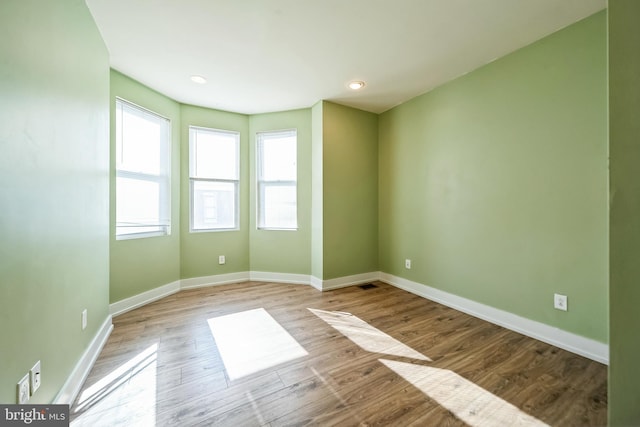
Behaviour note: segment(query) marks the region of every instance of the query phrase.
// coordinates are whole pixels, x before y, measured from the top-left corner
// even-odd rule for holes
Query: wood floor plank
[[[191,425],[241,426],[414,426],[513,425],[594,426],[607,425],[607,370],[606,366],[470,316],[380,282],[370,290],[353,287],[321,292],[307,286],[261,282],[242,283],[185,290],[114,318],[114,330],[71,409],[72,426]],[[230,375],[224,357],[246,356],[221,348],[208,321],[219,325],[224,316],[254,313],[260,309],[277,328],[267,330],[255,342],[233,341],[239,352],[258,352],[260,342],[294,342],[303,351],[282,359],[272,354],[265,355],[274,364],[236,379]],[[248,325],[248,331],[265,325]],[[225,340],[235,337],[232,330]],[[282,333],[289,337],[280,341]]]

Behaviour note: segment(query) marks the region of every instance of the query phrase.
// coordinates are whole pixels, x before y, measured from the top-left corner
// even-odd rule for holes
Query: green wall
[[[180,279],[180,218],[179,214],[180,198],[180,164],[179,160],[180,140],[180,104],[116,71],[111,70],[111,154],[110,253],[110,302],[113,303],[172,282]],[[115,239],[115,106],[116,96],[145,108],[171,120],[171,235],[147,238],[120,240]]]
[[[380,270],[603,342],[608,342],[608,240],[606,52],[606,14],[601,12],[380,115],[379,169],[380,177]],[[568,295],[568,313],[553,309],[553,293]],[[404,259],[412,259],[412,270],[404,269]]]
[[[325,280],[358,274],[378,271],[378,115],[325,101],[322,107],[322,232],[323,239],[322,258],[323,271],[321,278]]]
[[[318,101],[312,108],[312,180],[311,196],[312,198],[311,254],[311,275],[316,278],[323,279],[323,161],[322,157],[323,147],[323,101]]]
[[[16,384],[37,360],[41,360],[42,384],[29,403],[50,403],[58,393],[100,327],[108,317],[109,258],[109,177],[109,59],[107,50],[83,0],[60,0],[53,2],[34,0],[5,0],[0,3],[0,143],[2,153],[0,160],[0,302],[0,403],[16,403]],[[86,308],[88,312],[88,327],[81,330],[81,311]]]
[[[609,417],[611,426],[623,426],[640,425],[640,372],[638,368],[640,317],[637,312],[640,301],[640,54],[640,27],[637,22],[640,15],[640,2],[633,0],[610,0],[608,12],[609,46],[609,132],[610,154],[610,197],[611,201],[610,226],[610,359],[609,382]]]
[[[249,166],[251,187],[250,208],[250,242],[249,246],[250,258],[250,271],[257,271],[302,274],[310,274],[311,252],[311,148],[312,142],[311,113],[310,109],[297,110],[250,116],[250,126],[249,130],[250,146]],[[257,209],[256,204],[257,195],[256,174],[256,132],[280,130],[297,129],[297,144],[298,178],[297,187],[298,230],[259,230],[256,226]]]
[[[181,253],[180,258],[182,278],[189,278],[248,271],[249,267],[249,208],[249,119],[246,115],[186,105],[181,105],[182,126],[180,162],[182,166],[181,183],[182,193],[180,213],[181,221]],[[240,207],[239,230],[189,233],[189,226],[189,139],[188,130],[189,126],[196,126],[240,132]],[[222,265],[217,264],[219,255],[225,255],[226,263]]]

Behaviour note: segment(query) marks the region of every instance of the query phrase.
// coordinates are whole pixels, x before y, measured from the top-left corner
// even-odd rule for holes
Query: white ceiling
[[[605,8],[607,0],[86,0],[109,50],[113,68],[180,102],[229,111],[251,114],[309,107],[323,99],[377,113],[384,111]],[[345,86],[352,80],[366,81],[365,89],[355,92]],[[190,81],[192,74],[206,76],[208,83],[201,86]]]

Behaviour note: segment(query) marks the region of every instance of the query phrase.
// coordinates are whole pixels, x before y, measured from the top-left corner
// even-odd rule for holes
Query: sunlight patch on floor
[[[333,327],[363,349],[371,352],[416,359],[426,361],[432,361],[427,357],[403,343],[367,323],[356,316],[349,313],[333,311],[328,311],[308,308],[310,311],[328,324]]]
[[[527,414],[516,407],[450,370],[403,362],[380,359],[383,364],[420,390],[426,395],[451,412],[458,418],[472,427],[495,426],[547,426],[547,424]]]
[[[77,416],[71,424],[73,427],[103,425],[108,420],[109,425],[120,425],[119,422],[126,423],[136,422],[140,425],[155,425],[156,403],[157,359],[158,343],[150,346],[106,375],[90,387],[83,391],[78,400],[74,412]]]
[[[237,379],[309,354],[264,308],[260,308],[208,319],[209,326],[230,379]]]

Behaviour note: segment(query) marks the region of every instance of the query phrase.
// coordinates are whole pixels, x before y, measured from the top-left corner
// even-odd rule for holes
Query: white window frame
[[[239,210],[240,166],[240,133],[236,131],[225,130],[198,126],[189,126],[189,185],[190,199],[189,203],[190,221],[190,233],[233,231],[239,230]],[[218,179],[214,178],[198,177],[195,172],[196,158],[195,140],[193,136],[199,132],[207,132],[217,134],[222,134],[232,136],[235,138],[236,151],[235,155],[236,159],[236,168],[237,174],[236,179]],[[234,223],[233,227],[222,227],[194,228],[194,205],[195,201],[194,194],[194,184],[197,182],[209,182],[230,183],[234,184]]]
[[[298,174],[297,165],[298,140],[297,135],[297,129],[285,129],[281,130],[260,132],[256,133],[256,153],[257,163],[256,177],[257,183],[257,198],[256,202],[257,218],[256,225],[258,230],[294,231],[298,230],[298,211],[297,178]],[[281,138],[287,136],[294,136],[296,141],[295,145],[296,153],[296,175],[295,180],[267,180],[263,179],[263,171],[262,146],[267,138]],[[265,190],[267,186],[294,186],[296,196],[295,217],[295,226],[291,227],[276,227],[265,224],[264,199]]]
[[[171,217],[170,170],[171,120],[150,110],[116,96],[116,115],[123,114],[124,109],[143,118],[165,125],[163,132],[160,136],[160,170],[158,174],[122,169],[123,156],[117,156],[117,153],[124,153],[126,141],[124,141],[124,129],[117,124],[123,122],[116,117],[116,157],[115,165],[116,175],[116,206],[115,225],[116,240],[122,240],[143,238],[159,236],[167,236],[171,234]],[[143,182],[151,182],[158,185],[159,189],[158,216],[159,220],[157,222],[135,224],[118,222],[117,206],[118,178],[137,180]],[[134,231],[129,232],[119,232],[128,228]],[[135,231],[137,229],[147,229],[147,231]]]

